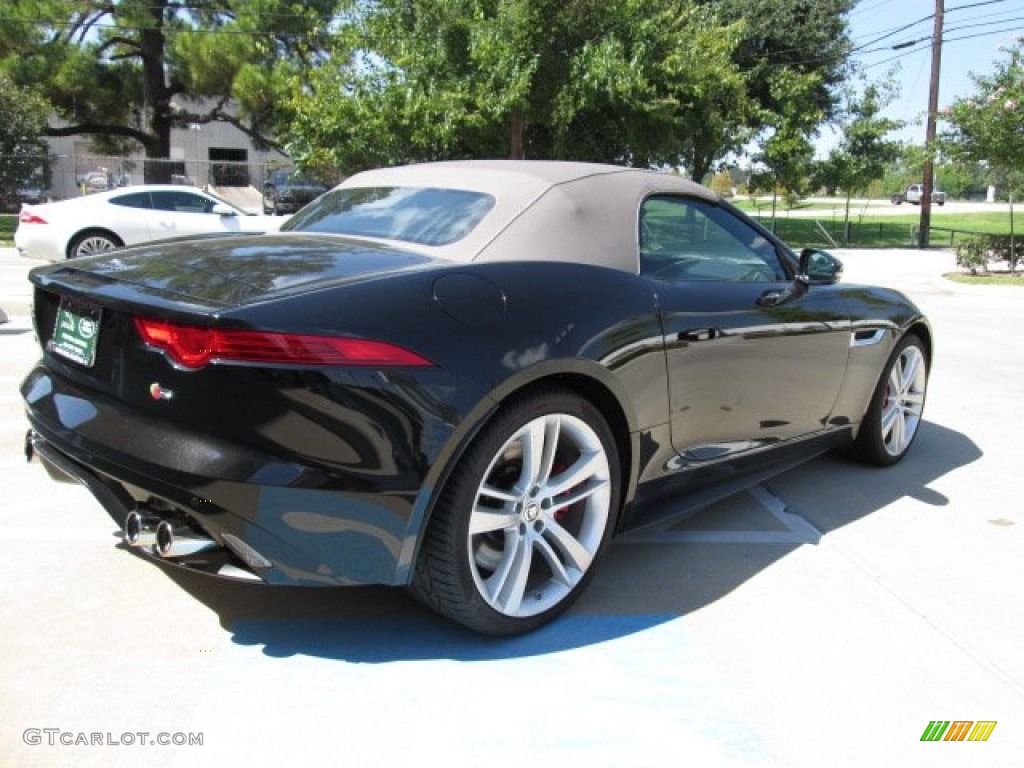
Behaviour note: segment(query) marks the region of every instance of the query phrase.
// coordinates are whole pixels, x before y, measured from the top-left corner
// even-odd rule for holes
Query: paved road
[[[846,280],[883,282],[906,290],[930,313],[937,331],[938,353],[924,425],[914,452],[895,470],[867,470],[827,456],[661,532],[616,543],[587,594],[567,617],[526,638],[485,641],[437,620],[396,591],[374,588],[304,591],[222,583],[164,572],[120,549],[105,515],[81,488],[53,483],[19,456],[25,425],[16,386],[36,354],[26,317],[10,299],[28,292],[7,282],[27,267],[0,251],[0,304],[13,319],[0,327],[0,542],[0,766],[182,766],[266,764],[382,766],[440,763],[449,766],[921,766],[1020,766],[1024,748],[1024,595],[1019,435],[1024,429],[1019,393],[1024,371],[1024,295],[1014,289],[961,289],[940,279],[953,260],[944,252],[838,252],[847,262]],[[932,720],[996,721],[988,742],[921,742]],[[150,744],[193,736],[203,745]]]

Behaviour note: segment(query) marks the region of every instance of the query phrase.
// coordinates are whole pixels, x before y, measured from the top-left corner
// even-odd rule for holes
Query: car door
[[[833,286],[807,287],[794,281],[792,271],[776,244],[732,210],[705,201],[661,194],[643,201],[640,216],[641,271],[654,283],[665,337],[672,443],[685,465],[717,460],[822,430],[827,424],[845,372],[849,349],[849,317],[839,291]]]
[[[236,232],[240,229],[237,215],[223,215],[212,211],[220,201],[212,197],[183,189],[181,190],[155,190],[151,192],[154,210],[150,229],[154,238],[162,238],[224,232]]]
[[[125,245],[132,245],[148,241],[154,237],[151,231],[153,215],[151,197],[148,191],[136,192],[114,195],[105,201],[103,213],[98,217],[100,223],[116,234]]]

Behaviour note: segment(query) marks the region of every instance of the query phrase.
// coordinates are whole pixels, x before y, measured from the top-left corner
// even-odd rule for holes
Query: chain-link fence
[[[810,218],[776,218],[773,226],[771,217],[756,217],[766,227],[773,230],[779,237],[794,247],[856,247],[873,248],[896,247],[917,247],[919,242],[919,225],[900,221],[855,221],[825,220]],[[929,242],[932,247],[954,247],[963,241],[978,234],[972,231],[935,227],[929,227]]]
[[[113,156],[88,153],[80,153],[73,155],[54,155],[34,157],[0,155],[0,210],[18,210],[21,203],[36,203],[49,200],[60,200],[129,185],[148,183],[182,184],[204,188],[260,188],[275,174],[294,170],[290,163],[279,160],[260,162],[228,160],[197,160],[151,159],[138,156]]]

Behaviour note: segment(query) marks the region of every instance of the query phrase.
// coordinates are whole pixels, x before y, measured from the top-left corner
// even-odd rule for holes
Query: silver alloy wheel
[[[76,257],[84,257],[112,250],[118,245],[104,235],[89,235],[80,240],[75,247],[73,254]]]
[[[510,437],[493,458],[476,493],[468,530],[470,568],[478,593],[493,609],[506,616],[518,618],[536,615],[555,606],[569,594],[585,575],[600,547],[609,521],[611,502],[611,473],[608,457],[596,432],[585,421],[567,414],[554,413],[532,419]]]
[[[902,350],[890,369],[881,410],[881,432],[883,444],[888,455],[896,457],[905,452],[916,434],[923,411],[927,381],[927,366],[920,348],[915,345],[908,345]]]

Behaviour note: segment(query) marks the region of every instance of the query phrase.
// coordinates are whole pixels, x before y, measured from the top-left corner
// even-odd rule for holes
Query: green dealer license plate
[[[64,299],[58,310],[54,332],[48,346],[49,350],[53,353],[87,367],[93,366],[95,358],[100,325],[101,309],[74,305]]]

